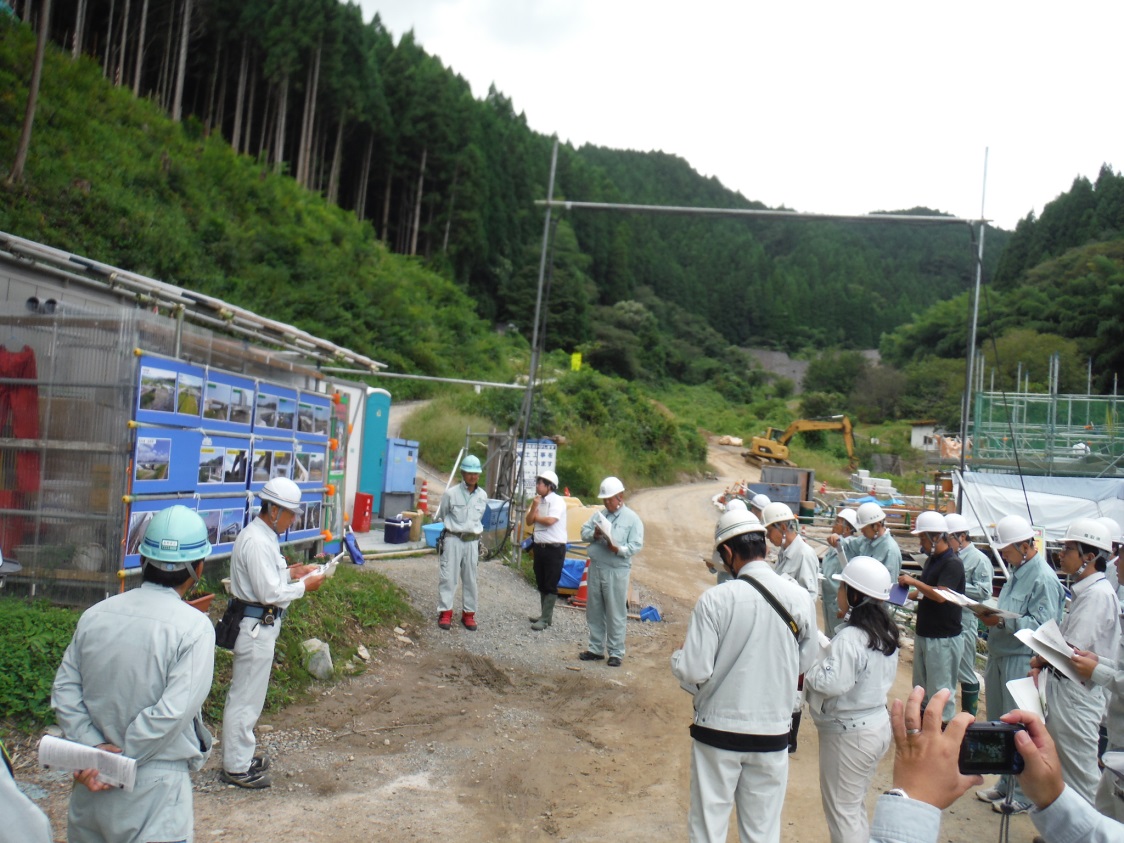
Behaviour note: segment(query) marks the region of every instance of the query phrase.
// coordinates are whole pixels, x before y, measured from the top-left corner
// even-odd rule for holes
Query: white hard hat
[[[1119,524],[1114,518],[1103,516],[1097,519],[1109,529],[1113,542],[1118,544],[1122,542],[1121,528]]]
[[[841,519],[850,525],[853,529],[857,529],[856,510],[846,508],[836,511],[836,519]]]
[[[556,489],[558,488],[559,484],[558,476],[555,472],[548,470],[544,470],[537,475],[537,478],[545,480]]]
[[[866,502],[859,506],[856,513],[857,526],[860,528],[885,520],[885,513],[879,504],[872,502]]]
[[[1073,541],[1093,546],[1106,551],[1111,551],[1113,538],[1109,528],[1104,525],[1100,519],[1090,518],[1079,518],[1072,522],[1067,529],[1064,537],[1064,541]]]
[[[761,520],[765,527],[780,522],[794,521],[796,517],[789,506],[782,502],[771,502],[762,511]]]
[[[948,533],[966,533],[970,532],[970,527],[966,518],[961,513],[949,513],[944,516]]]
[[[925,533],[947,533],[948,529],[945,516],[942,514],[933,510],[927,510],[919,514],[915,523],[915,529],[911,531],[911,535],[919,535]]]
[[[1028,541],[1033,538],[1033,530],[1029,522],[1024,518],[1018,515],[1004,516],[997,524],[994,545],[997,550],[1001,550],[1010,545],[1020,542]]]
[[[726,503],[724,511],[727,512],[733,512],[737,511],[744,512],[748,512],[748,508],[744,499],[738,498],[734,498]]]
[[[771,499],[766,495],[762,493],[756,493],[751,500],[751,505],[757,509],[763,511],[765,507],[771,503]]]
[[[268,480],[257,496],[261,499],[275,504],[291,512],[298,512],[300,508],[301,491],[295,482],[288,478],[282,477],[276,477]]]
[[[736,536],[751,532],[764,532],[764,527],[754,514],[748,512],[735,511],[723,513],[719,518],[715,532],[715,548]]]
[[[891,584],[891,575],[885,566],[877,560],[868,556],[856,556],[851,559],[841,573],[833,575],[833,579],[847,584],[864,594],[879,600],[886,600],[889,596]]]
[[[614,476],[609,476],[602,481],[600,487],[597,497],[602,500],[613,497],[626,490],[620,479]]]

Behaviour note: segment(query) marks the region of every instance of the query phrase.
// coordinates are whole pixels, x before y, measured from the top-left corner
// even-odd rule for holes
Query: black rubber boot
[[[542,618],[546,601],[547,594],[540,593],[540,612],[538,616],[529,616],[529,621],[533,624],[538,623]]]
[[[962,710],[971,714],[975,717],[978,712],[978,707],[980,688],[979,684],[962,684],[961,689],[961,704]]]
[[[531,626],[532,630],[541,631],[551,626],[553,613],[558,598],[558,594],[544,594],[543,612],[541,618]]]

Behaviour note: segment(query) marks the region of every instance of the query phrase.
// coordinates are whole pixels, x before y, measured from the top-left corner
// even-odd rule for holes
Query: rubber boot
[[[978,705],[980,689],[979,684],[961,684],[961,702],[962,710],[972,714],[974,718],[978,711]]]
[[[541,631],[551,626],[553,613],[558,598],[558,594],[544,594],[543,612],[542,616],[531,628],[536,631]]]
[[[789,739],[788,754],[796,753],[797,747],[797,738],[802,716],[802,712],[798,711],[793,713],[792,717],[792,721],[789,734]]]
[[[545,606],[547,595],[540,592],[540,612],[538,616],[529,616],[529,621],[533,624],[538,623],[542,618],[545,611]]]

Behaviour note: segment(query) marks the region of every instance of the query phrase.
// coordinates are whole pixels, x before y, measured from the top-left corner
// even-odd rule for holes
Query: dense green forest
[[[543,213],[533,202],[545,196],[553,140],[536,132],[495,87],[481,97],[406,33],[395,39],[377,17],[365,22],[358,7],[333,0],[252,0],[238,5],[201,0],[54,0],[48,25],[50,40],[26,171],[0,194],[0,229],[238,302],[336,341],[407,372],[502,377],[525,365],[542,239]],[[976,246],[973,233],[964,223],[838,222],[706,218],[592,211],[554,214],[545,339],[547,350],[578,351],[601,372],[653,385],[703,385],[739,405],[788,394],[791,385],[770,382],[741,348],[774,347],[814,358],[801,413],[850,411],[872,419],[958,414]],[[1119,330],[1103,314],[1120,312],[1124,180],[1106,166],[1093,184],[1084,178],[1012,233],[988,228],[981,335],[1001,364],[1052,348],[1065,353],[1067,384],[1090,356],[1102,387],[1120,366]],[[763,209],[672,154],[561,146],[555,196],[583,201]],[[6,171],[17,147],[43,2],[16,0],[15,15],[0,14],[0,168]],[[877,366],[851,350],[880,347],[884,363]],[[894,213],[938,214],[921,208]]]

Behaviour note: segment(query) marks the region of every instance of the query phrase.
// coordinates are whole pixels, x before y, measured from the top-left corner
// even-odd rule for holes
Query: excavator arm
[[[789,459],[789,451],[788,444],[797,433],[821,430],[840,431],[843,435],[846,449],[849,457],[851,471],[856,465],[852,424],[848,416],[838,416],[827,419],[800,419],[793,422],[782,432],[770,427],[764,437],[752,437],[749,451],[742,452],[748,463],[760,464],[795,465]]]

